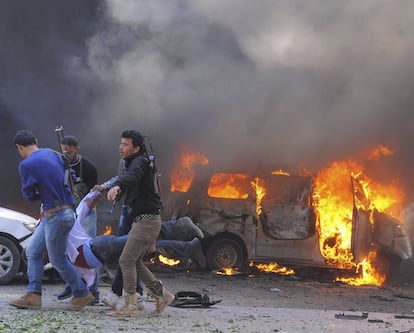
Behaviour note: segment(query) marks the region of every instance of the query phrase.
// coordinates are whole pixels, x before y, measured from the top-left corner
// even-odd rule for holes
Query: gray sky
[[[67,134],[77,135],[81,140],[82,152],[98,165],[101,181],[112,175],[117,167],[119,135],[125,129],[136,128],[151,137],[163,173],[167,174],[181,145],[188,144],[216,162],[232,168],[266,168],[294,170],[300,165],[317,171],[330,161],[355,156],[362,158],[364,152],[381,143],[396,151],[379,165],[371,165],[373,174],[387,181],[397,179],[407,185],[408,194],[414,182],[411,175],[414,165],[411,149],[413,138],[413,109],[414,49],[414,2],[381,0],[347,1],[295,1],[199,0],[139,1],[135,0],[81,1],[22,1],[4,0],[0,14],[0,36],[4,46],[0,51],[0,100],[1,138],[5,151],[2,158],[0,182],[11,191],[0,194],[0,203],[7,206],[16,205],[15,194],[20,199],[17,169],[19,159],[12,145],[12,136],[20,128],[32,128],[39,138],[41,145],[58,147],[53,128],[63,125]]]

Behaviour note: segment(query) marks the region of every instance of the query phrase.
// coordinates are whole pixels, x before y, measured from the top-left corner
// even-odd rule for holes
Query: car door
[[[307,177],[278,175],[273,175],[262,180],[266,193],[262,200],[258,222],[256,244],[256,257],[271,260],[286,260],[292,262],[319,262],[322,266],[325,262],[320,253],[318,239],[318,234],[316,231],[316,218],[311,202],[312,183],[311,178]]]

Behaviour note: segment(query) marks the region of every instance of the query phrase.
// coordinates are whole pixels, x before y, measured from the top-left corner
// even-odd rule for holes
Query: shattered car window
[[[215,198],[240,199],[247,199],[251,190],[248,174],[232,173],[216,173],[211,177],[208,189],[208,196]]]

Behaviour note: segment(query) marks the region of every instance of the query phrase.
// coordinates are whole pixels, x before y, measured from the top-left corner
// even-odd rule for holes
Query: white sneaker
[[[139,311],[142,311],[144,309],[145,303],[145,298],[139,294],[138,294],[137,298],[137,302]]]
[[[104,304],[114,309],[115,309],[120,300],[120,297],[111,291],[101,299],[101,300]]]
[[[138,293],[136,294],[137,298],[137,302],[138,310],[141,311],[144,309],[145,302],[144,297]],[[125,307],[125,298],[123,297],[118,297],[118,301],[115,306],[113,308],[118,310],[124,307]]]
[[[144,289],[143,296],[142,296],[144,301],[147,302],[156,302],[155,296],[154,295],[150,290],[146,289]]]

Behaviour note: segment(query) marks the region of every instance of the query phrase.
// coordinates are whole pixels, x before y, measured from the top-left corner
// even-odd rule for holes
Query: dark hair
[[[132,141],[133,146],[135,147],[139,146],[142,153],[146,151],[144,143],[144,137],[138,131],[134,130],[127,130],[123,132],[121,136],[123,138],[131,139]]]
[[[14,143],[25,147],[33,145],[37,145],[38,143],[36,138],[32,132],[28,130],[21,130],[17,132],[14,137]]]
[[[77,137],[70,135],[65,135],[61,140],[60,144],[65,145],[75,147],[79,146],[79,142],[77,138]]]

